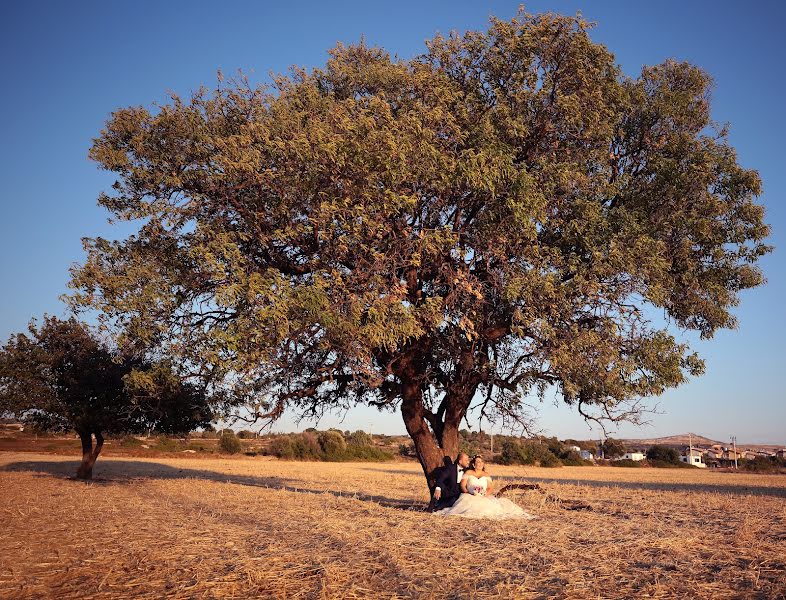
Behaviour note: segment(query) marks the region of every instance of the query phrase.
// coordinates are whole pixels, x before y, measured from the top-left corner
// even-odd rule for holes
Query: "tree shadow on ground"
[[[74,475],[79,464],[79,461],[18,461],[0,467],[0,471],[29,473],[41,477],[59,477],[88,485],[125,485],[142,480],[197,479],[215,482],[280,490],[297,493],[322,494],[330,494],[336,497],[347,498],[373,503],[383,507],[411,511],[426,511],[426,503],[356,492],[346,492],[331,490],[312,489],[305,485],[297,485],[301,480],[292,479],[275,476],[259,476],[230,473],[200,469],[180,468],[157,462],[98,460],[95,469],[96,476],[90,481],[76,479]]]
[[[786,487],[773,487],[736,484],[723,484],[674,482],[638,482],[612,481],[585,479],[567,479],[536,477],[524,477],[528,482],[565,484],[570,485],[584,485],[597,488],[604,488],[615,487],[627,489],[642,489],[658,491],[684,491],[700,493],[711,493],[745,495],[755,495],[779,497],[786,498]]]
[[[658,491],[687,491],[701,493],[709,493],[748,495],[759,495],[786,498],[786,487],[774,487],[747,485],[736,483],[727,485],[723,484],[679,482],[646,482],[614,481],[595,479],[588,479],[554,478],[531,476],[492,476],[499,485],[516,482],[539,483],[553,483],[567,485],[584,485],[597,488],[617,487],[627,489],[644,489]],[[412,475],[418,475],[421,473],[397,469],[378,469],[371,467],[361,467],[361,469],[391,474]]]

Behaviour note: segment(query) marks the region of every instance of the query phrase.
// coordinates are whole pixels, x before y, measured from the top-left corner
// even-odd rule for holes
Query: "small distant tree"
[[[225,429],[219,439],[219,449],[224,452],[231,454],[238,454],[242,449],[242,444],[240,440],[233,430],[229,429]]]
[[[357,430],[349,435],[347,440],[349,445],[354,446],[360,447],[373,446],[373,440],[371,436],[366,432],[361,430]]]
[[[609,437],[605,439],[601,447],[605,458],[615,458],[623,455],[627,452],[624,444],[620,441]]]
[[[680,463],[680,453],[674,448],[663,445],[654,445],[647,450],[646,454],[647,460],[654,460],[674,464]]]
[[[121,354],[96,335],[84,324],[73,318],[66,320],[45,316],[40,327],[32,320],[26,333],[15,333],[0,350],[0,414],[8,413],[44,431],[76,431],[80,438],[82,447],[82,460],[75,475],[82,479],[91,479],[93,467],[101,451],[105,433],[140,433],[153,429],[165,433],[186,433],[199,426],[206,426],[213,416],[204,394],[196,387],[182,380],[167,362],[152,362]]]
[[[327,458],[332,458],[337,457],[343,454],[347,447],[347,444],[341,432],[332,430],[320,432],[317,439],[320,447],[322,451]]]

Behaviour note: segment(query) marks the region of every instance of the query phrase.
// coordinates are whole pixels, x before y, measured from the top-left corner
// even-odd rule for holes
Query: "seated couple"
[[[465,453],[459,453],[455,462],[439,469],[436,479],[436,485],[433,497],[435,504],[435,514],[444,515],[455,515],[470,518],[511,519],[535,519],[535,516],[525,511],[509,499],[493,497],[493,483],[485,468],[484,460],[479,454],[471,458]]]

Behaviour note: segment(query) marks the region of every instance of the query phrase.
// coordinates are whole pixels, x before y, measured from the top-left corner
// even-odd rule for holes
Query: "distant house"
[[[593,453],[587,450],[580,450],[580,454],[582,459],[585,460],[590,460],[590,461],[594,460],[594,456]]]
[[[580,447],[573,445],[575,446],[570,446],[569,449],[578,453],[582,453],[580,452],[582,451]]]
[[[640,452],[627,452],[616,460],[624,460],[641,461],[645,459],[645,455]]]
[[[775,456],[779,458],[786,459],[786,448],[781,448],[783,449],[779,449],[775,452]]]
[[[694,449],[688,451],[680,456],[681,461],[700,468],[706,468],[707,466],[702,460],[702,451]]]

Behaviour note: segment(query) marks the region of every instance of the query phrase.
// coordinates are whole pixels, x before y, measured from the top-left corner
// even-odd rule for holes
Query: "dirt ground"
[[[444,517],[422,512],[428,495],[419,467],[411,463],[296,463],[260,457],[207,458],[99,458],[92,484],[72,480],[77,460],[57,455],[0,452],[0,597],[7,598],[410,598],[786,598],[786,477],[683,470],[566,467],[554,469],[490,466],[495,482],[538,482],[542,489],[508,496],[539,517],[532,521],[493,522]]]

